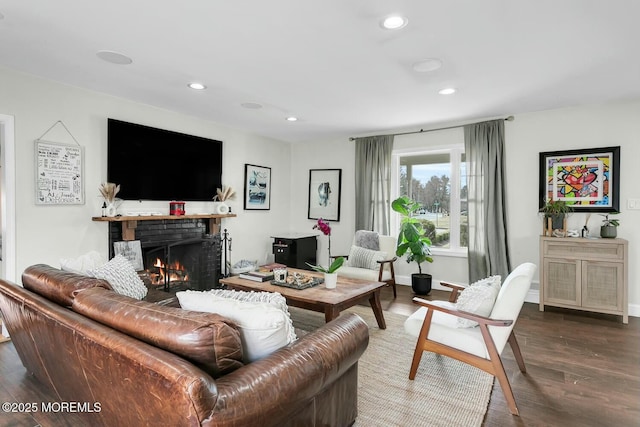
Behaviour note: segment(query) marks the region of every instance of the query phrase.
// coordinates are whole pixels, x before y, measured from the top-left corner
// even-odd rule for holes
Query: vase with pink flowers
[[[342,266],[345,260],[342,256],[338,257],[331,263],[331,228],[328,222],[320,218],[313,227],[313,229],[318,229],[325,235],[328,237],[328,252],[330,265],[327,267],[320,266],[307,263],[313,270],[324,273],[325,277],[325,286],[328,288],[335,288],[336,285],[337,275],[336,271]]]

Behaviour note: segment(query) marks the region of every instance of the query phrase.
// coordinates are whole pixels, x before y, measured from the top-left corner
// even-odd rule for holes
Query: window
[[[433,245],[434,253],[466,253],[468,239],[466,167],[465,158],[463,147],[458,146],[450,148],[406,153],[399,152],[393,154],[397,172],[397,182],[394,198],[405,195],[418,202],[421,206],[417,216],[422,222]]]

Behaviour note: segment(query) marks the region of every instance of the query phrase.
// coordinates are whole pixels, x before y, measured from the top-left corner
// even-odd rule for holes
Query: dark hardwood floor
[[[495,384],[483,426],[490,427],[517,426],[640,426],[640,318],[629,318],[629,325],[623,325],[619,317],[548,308],[546,312],[539,312],[538,305],[526,303],[515,328],[527,369],[527,374],[521,374],[508,345],[503,352],[503,358],[520,412],[520,417],[510,415],[499,384]],[[11,341],[0,344],[0,402],[58,402],[54,395],[26,372],[15,351]],[[46,413],[0,413],[0,426],[40,426],[47,427],[90,425],[74,414]],[[410,287],[398,286],[398,297],[394,300],[390,289],[383,289],[382,302],[384,310],[407,316],[417,310]],[[434,290],[427,299],[447,299],[448,293]]]

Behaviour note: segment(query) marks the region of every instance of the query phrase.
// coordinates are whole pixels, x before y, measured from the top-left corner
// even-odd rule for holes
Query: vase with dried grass
[[[223,186],[222,188],[218,188],[216,194],[213,198],[214,202],[214,214],[225,214],[230,213],[231,210],[229,206],[226,201],[234,199],[236,194],[235,190],[232,187],[228,186],[227,187]]]
[[[99,194],[103,197],[104,201],[103,208],[105,216],[110,217],[114,217],[117,215],[117,211],[118,203],[121,200],[116,198],[116,196],[120,190],[120,186],[114,183],[106,182],[102,182],[99,187]]]

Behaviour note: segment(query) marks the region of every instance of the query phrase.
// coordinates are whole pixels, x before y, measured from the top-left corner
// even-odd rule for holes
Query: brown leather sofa
[[[105,281],[69,273],[44,265],[36,265],[25,270],[22,277],[23,287],[0,279],[0,308],[16,349],[27,371],[49,387],[61,402],[78,402],[91,410],[99,403],[99,411],[86,412],[87,425],[122,426],[349,426],[357,417],[357,361],[368,345],[368,326],[355,314],[345,314],[263,359],[246,365],[242,364],[242,349],[237,329],[233,323],[215,314],[191,312],[172,307],[172,300],[155,296],[156,302],[139,301],[116,294]]]

